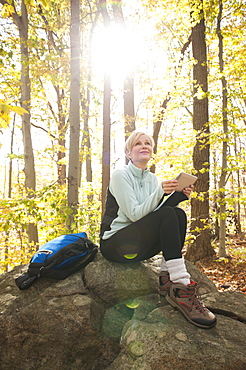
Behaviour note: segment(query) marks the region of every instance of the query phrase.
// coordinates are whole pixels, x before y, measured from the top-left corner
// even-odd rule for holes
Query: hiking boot
[[[158,289],[159,294],[165,296],[168,292],[172,283],[170,280],[170,276],[168,272],[166,271],[161,271],[159,275],[159,291]]]
[[[201,328],[212,328],[216,323],[216,318],[214,314],[208,310],[198,298],[198,283],[192,282],[187,286],[180,283],[172,283],[167,295],[166,300],[174,307],[180,310],[187,320],[193,324]]]

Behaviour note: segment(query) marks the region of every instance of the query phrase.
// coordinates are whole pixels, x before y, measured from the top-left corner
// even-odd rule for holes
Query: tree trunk
[[[124,96],[123,94],[124,102],[124,123],[125,141],[128,137],[135,129],[135,122],[136,116],[135,118],[134,99],[134,80],[133,71],[125,76],[124,83]],[[122,1],[120,0],[117,2],[112,2],[112,6],[115,22],[115,23],[119,25],[125,29],[125,23],[122,8]],[[126,157],[126,163],[128,163],[128,159]],[[124,51],[127,52],[127,50]]]
[[[111,124],[110,110],[111,98],[111,83],[110,74],[105,73],[104,78],[104,86],[103,109],[103,145],[102,152],[103,150],[102,157],[102,215],[104,214],[105,210],[107,188],[109,184],[110,178],[110,146]],[[109,27],[110,23],[110,19],[106,8],[104,0],[99,0],[99,4],[100,8],[103,18],[104,23],[104,27]]]
[[[125,77],[124,84],[124,123],[125,141],[129,137],[132,132],[136,129],[135,123],[136,117],[135,118],[134,103],[134,80],[133,76],[130,75]],[[125,161],[125,163],[128,164],[129,160],[126,156]]]
[[[12,178],[13,168],[12,164],[13,161],[11,157],[10,156],[9,167],[9,173],[8,190],[8,198],[11,198],[12,194]],[[14,138],[15,124],[16,114],[14,114],[13,125],[11,132],[11,143],[10,150],[11,156],[13,153],[13,146]]]
[[[29,70],[29,59],[28,36],[28,15],[26,5],[24,0],[21,1],[21,16],[14,12],[12,15],[14,22],[18,28],[20,40],[21,62],[21,93],[20,104],[25,110],[29,112],[22,115],[22,128],[24,152],[24,160],[25,166],[24,170],[25,176],[25,185],[27,192],[29,198],[33,197],[36,189],[36,182],[34,158],[31,135],[30,112],[31,90],[31,84]],[[27,227],[28,239],[29,243],[36,245],[38,242],[38,238],[37,225],[30,223]]]
[[[91,145],[89,127],[88,123],[89,119],[89,100],[86,100],[86,106],[84,106],[85,115],[84,120],[84,127],[82,140],[81,144],[82,160],[83,162],[85,159],[86,169],[86,181],[92,183],[92,171],[91,150]],[[87,99],[91,99],[89,97],[89,88],[87,88]]]
[[[134,78],[132,75],[128,75],[125,77],[124,84],[124,112],[125,132],[125,136],[126,140],[128,138],[130,133],[134,131],[136,129],[135,125],[135,121],[136,117],[135,118],[134,101]]]
[[[215,218],[214,225],[214,238],[217,240],[219,240],[219,223],[217,215],[219,214],[218,198],[216,194],[216,193],[214,193],[213,198],[213,211],[216,216]],[[218,187],[217,174],[217,165],[216,150],[214,150],[213,155],[213,167],[214,165],[213,176],[214,183],[213,185],[215,192],[217,192]]]
[[[220,178],[219,183],[219,196],[220,212],[219,216],[220,224],[219,247],[219,257],[226,257],[226,201],[225,190],[226,180],[227,158],[228,145],[227,142],[228,131],[227,104],[227,82],[223,74],[224,70],[223,51],[223,37],[221,31],[221,23],[222,13],[223,7],[222,0],[219,0],[219,13],[217,19],[217,34],[219,41],[219,63],[221,76],[222,92],[222,116],[224,139],[223,138],[222,161],[222,165]]]
[[[191,231],[195,239],[193,243],[189,245],[186,255],[187,259],[194,262],[203,258],[213,255],[214,251],[211,245],[209,221],[209,153],[210,149],[209,145],[208,102],[207,93],[208,89],[207,76],[207,61],[205,37],[205,25],[204,21],[203,10],[200,10],[200,16],[198,21],[192,30],[192,49],[195,62],[193,68],[193,128],[197,131],[196,143],[193,150],[193,165],[198,179],[195,186],[195,190],[199,193],[199,198],[192,198],[191,203]],[[197,94],[202,91],[203,96],[199,99]],[[202,6],[202,0],[199,4],[195,4]]]
[[[70,0],[71,19],[70,28],[70,43],[71,47],[70,58],[70,126],[70,139],[69,158],[68,181],[68,204],[72,211],[68,221],[68,226],[72,231],[72,224],[74,223],[75,215],[77,214],[78,200],[79,176],[79,151],[80,129],[80,15],[80,4],[79,0]]]
[[[164,114],[167,107],[167,105],[170,99],[170,97],[168,94],[167,98],[165,98],[161,106],[161,109],[158,115],[154,121],[153,124],[153,137],[155,144],[153,151],[154,155],[155,154],[157,153],[158,141],[159,134],[163,120]],[[153,163],[150,168],[151,173],[155,173],[156,168],[155,163]]]
[[[237,201],[236,199],[237,213],[237,222],[236,227],[238,235],[241,237],[242,233],[241,216],[241,207],[240,200],[241,190],[240,172],[239,167],[237,162],[237,165],[236,176],[237,180],[236,181],[237,185],[237,189],[238,189],[236,193],[237,195],[236,194]],[[235,153],[235,157],[238,158],[237,139],[235,134],[234,137],[234,141]],[[236,211],[235,212],[236,214]]]
[[[102,215],[105,211],[105,208],[107,188],[109,184],[110,178],[110,140],[111,128],[110,113],[111,91],[111,85],[110,76],[105,74],[104,81],[104,89],[103,112],[103,144],[102,167]]]
[[[92,78],[91,51],[93,33],[97,22],[99,11],[92,22],[92,26],[90,30],[89,43],[89,57],[88,64],[87,83],[86,90],[83,97],[82,104],[84,120],[84,124],[83,135],[81,145],[81,157],[82,157],[80,169],[80,182],[81,180],[82,163],[85,161],[86,166],[86,181],[92,183],[93,172],[92,171],[91,149],[91,145],[89,125],[89,120],[90,108],[91,96],[90,91]],[[91,201],[91,195],[87,199]],[[91,16],[92,18],[92,13]]]
[[[57,93],[58,115],[58,144],[59,148],[65,148],[66,142],[65,136],[66,134],[66,122],[65,115],[63,109],[62,101],[64,97],[64,90],[59,88],[59,86],[55,86],[56,93]],[[58,183],[61,185],[65,185],[66,181],[66,165],[60,161],[64,159],[66,155],[65,151],[59,149],[57,155],[57,167]]]

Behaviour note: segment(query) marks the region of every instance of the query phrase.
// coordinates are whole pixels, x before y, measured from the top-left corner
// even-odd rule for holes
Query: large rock
[[[5,370],[69,370],[134,369],[138,370],[193,369],[239,370],[246,369],[245,346],[246,328],[243,322],[217,314],[217,326],[208,330],[200,329],[187,322],[180,312],[175,310],[162,298],[157,293],[157,276],[160,258],[158,257],[144,263],[121,264],[111,263],[98,254],[95,260],[83,270],[61,281],[42,278],[26,291],[19,291],[13,279],[26,270],[26,266],[20,266],[8,273],[0,275],[0,369]],[[235,312],[239,316],[246,317],[245,307],[246,297],[241,293],[219,293],[213,283],[193,265],[187,262],[187,267],[193,279],[200,282],[202,299],[209,306]]]

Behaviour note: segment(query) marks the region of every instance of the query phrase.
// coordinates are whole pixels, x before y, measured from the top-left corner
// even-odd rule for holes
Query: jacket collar
[[[141,179],[145,178],[149,173],[150,172],[149,168],[147,168],[143,171],[141,171],[143,170],[137,167],[130,161],[127,166],[126,166],[129,171],[135,176]]]

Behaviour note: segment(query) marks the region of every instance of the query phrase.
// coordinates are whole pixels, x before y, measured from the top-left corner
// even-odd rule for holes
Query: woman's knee
[[[178,218],[180,218],[186,221],[187,220],[187,216],[185,211],[181,208],[177,207],[175,207],[173,208]]]
[[[164,222],[166,226],[171,224],[172,225],[176,223],[177,221],[179,224],[179,216],[177,216],[177,214],[174,209],[174,207],[168,206],[164,206],[157,211],[158,212],[157,219],[160,221],[161,225],[163,221]]]
[[[187,218],[186,214],[184,210],[178,207],[175,207],[165,206],[163,207],[162,208],[162,218],[166,220],[169,220],[169,222],[173,222],[174,220],[178,220],[179,225],[184,225],[185,228],[187,224]]]
[[[164,217],[165,215],[172,216],[177,216],[179,218],[186,218],[186,214],[184,210],[178,207],[164,206],[163,207],[159,209],[163,215]]]
[[[164,206],[160,208],[157,212],[161,212],[159,213],[163,214],[163,216],[172,214],[176,213],[174,212],[174,208],[170,206]]]

